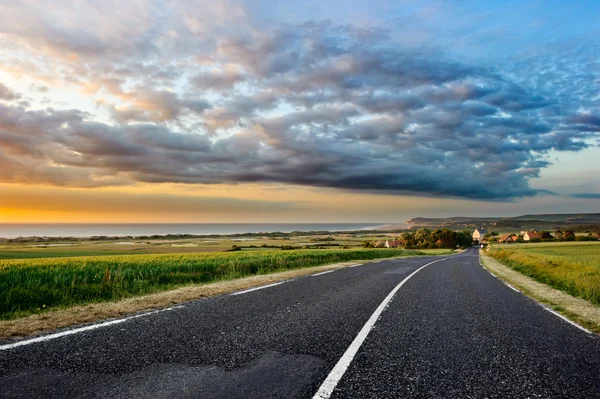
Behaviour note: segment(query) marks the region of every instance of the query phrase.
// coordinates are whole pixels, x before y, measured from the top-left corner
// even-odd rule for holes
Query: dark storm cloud
[[[596,136],[600,126],[598,115],[564,103],[577,100],[563,87],[554,92],[542,84],[516,80],[508,73],[450,60],[435,51],[407,49],[389,39],[385,33],[323,23],[288,26],[202,40],[200,44],[190,32],[195,25],[162,30],[177,37],[177,46],[166,40],[171,36],[145,31],[137,39],[115,44],[114,53],[97,37],[87,43],[84,35],[66,47],[78,49],[80,57],[95,52],[104,56],[99,62],[92,56],[87,60],[98,67],[83,71],[80,79],[94,83],[90,91],[114,94],[121,103],[109,106],[113,123],[98,122],[93,116],[76,110],[35,110],[0,104],[0,181],[49,183],[70,186],[99,186],[146,182],[215,183],[272,182],[383,192],[493,200],[506,200],[548,192],[530,187],[529,180],[550,164],[545,155],[549,150],[578,151],[588,146],[586,140]],[[591,91],[580,91],[581,103],[593,104]],[[72,40],[68,34],[60,40]]]

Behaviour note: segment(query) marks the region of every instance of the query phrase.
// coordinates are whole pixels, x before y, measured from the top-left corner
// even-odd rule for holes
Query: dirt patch
[[[551,308],[573,321],[596,333],[600,333],[600,307],[584,299],[580,298],[574,297],[564,292],[548,286],[518,272],[502,264],[496,260],[486,255],[481,256],[484,267],[500,278],[519,289],[525,294],[547,305]]]
[[[306,268],[264,275],[260,275],[202,285],[195,285],[187,286],[173,290],[112,302],[84,305],[44,313],[13,320],[0,321],[0,338],[17,338],[34,335],[51,330],[129,315],[148,310],[162,308],[185,302],[212,296],[230,293],[241,290],[286,280],[301,276],[373,261],[374,260],[359,260],[354,261]],[[393,258],[386,258],[378,260],[395,259]]]

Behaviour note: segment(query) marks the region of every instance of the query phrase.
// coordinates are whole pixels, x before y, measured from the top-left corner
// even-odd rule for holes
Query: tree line
[[[454,231],[446,228],[433,230],[423,227],[414,232],[402,232],[397,239],[402,247],[409,249],[424,249],[443,248],[454,249],[458,247],[463,248],[471,246],[473,242],[471,231]],[[366,247],[376,247],[382,244],[369,241],[364,243]]]

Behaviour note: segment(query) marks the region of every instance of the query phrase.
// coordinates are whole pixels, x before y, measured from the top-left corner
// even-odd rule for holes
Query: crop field
[[[600,242],[560,242],[556,243],[493,245],[488,254],[508,266],[539,281],[578,297],[583,298],[600,305]]]
[[[319,250],[297,250],[241,251],[221,253],[194,253],[106,256],[37,259],[20,259],[0,260],[0,319],[10,319],[55,308],[95,302],[110,301],[166,290],[185,285],[206,283],[252,275],[354,260],[367,260],[387,257],[425,255],[419,251],[395,249],[362,249],[336,250],[323,249]]]

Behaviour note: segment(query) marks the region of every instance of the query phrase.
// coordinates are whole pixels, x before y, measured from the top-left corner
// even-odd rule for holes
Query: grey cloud
[[[153,43],[139,47],[128,45],[133,54],[115,67],[98,60],[100,86],[123,99],[124,106],[112,107],[113,125],[95,121],[93,116],[74,110],[31,111],[19,106],[0,106],[0,181],[39,182],[77,186],[97,186],[135,182],[225,183],[250,182],[276,182],[345,189],[494,200],[506,200],[548,192],[530,187],[529,181],[550,164],[544,157],[549,150],[577,151],[587,147],[586,140],[597,136],[599,123],[596,114],[579,112],[564,100],[578,102],[562,87],[556,96],[539,82],[520,80],[492,68],[482,68],[451,60],[427,49],[409,50],[390,41],[384,33],[322,23],[287,26],[212,41],[204,37],[202,47],[195,45],[193,36],[181,36],[178,50],[188,44],[193,51],[185,52],[182,60],[163,62],[174,48],[143,39],[156,33],[141,32],[136,43]],[[590,92],[582,91],[582,102],[593,105]],[[92,39],[89,48],[102,45]],[[187,58],[192,52],[196,57],[193,62]]]
[[[2,83],[0,81],[0,100],[5,100],[10,101],[17,100],[21,98],[21,95],[16,93]]]
[[[235,85],[235,84],[244,80],[244,75],[236,71],[229,72],[225,71],[215,72],[217,71],[206,71],[195,76],[192,80],[193,85],[199,89],[204,90],[219,90],[228,89]]]
[[[125,123],[130,121],[145,122],[159,122],[177,119],[183,111],[190,111],[199,114],[212,107],[210,103],[203,99],[198,99],[190,98],[182,99],[176,94],[167,90],[156,91],[140,89],[133,92],[125,92],[124,94],[132,97],[133,104],[124,108],[118,108],[112,107],[113,118],[120,123]]]
[[[588,199],[600,199],[600,193],[577,193],[570,195],[575,198]]]
[[[600,131],[600,114],[590,113],[580,113],[571,116],[567,118],[568,122],[578,125],[584,125],[582,126],[577,126],[583,130]]]

